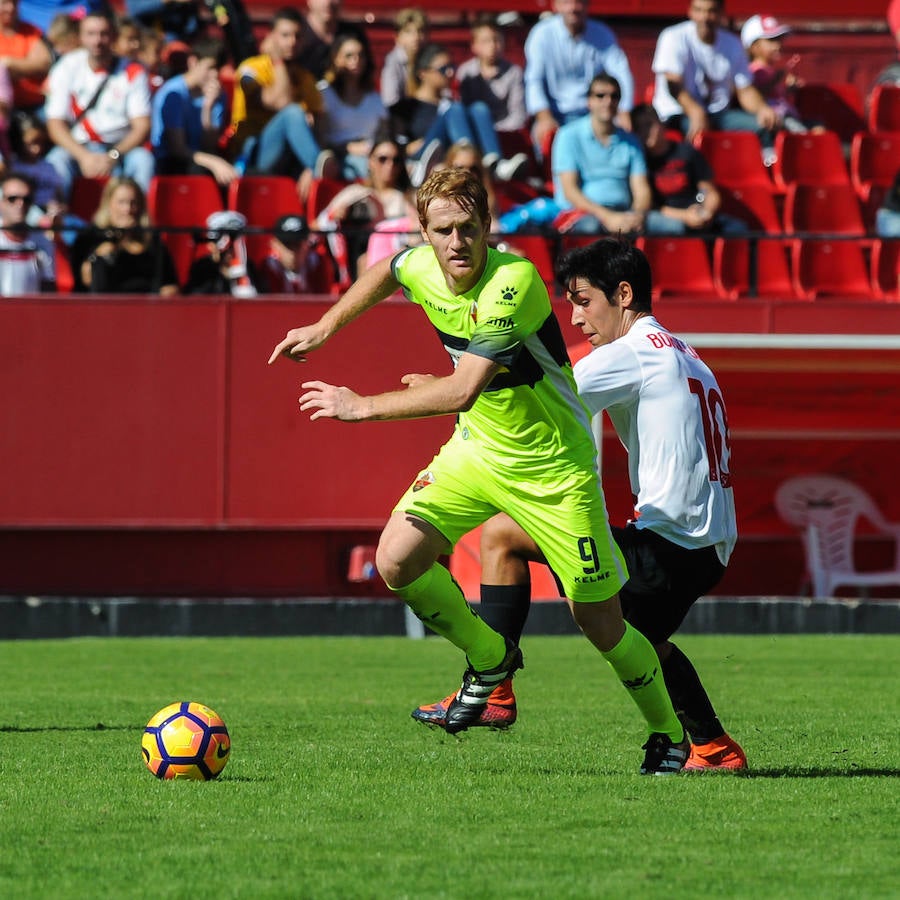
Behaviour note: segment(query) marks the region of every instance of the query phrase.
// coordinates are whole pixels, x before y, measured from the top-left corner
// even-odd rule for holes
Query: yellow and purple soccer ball
[[[169,705],[157,712],[146,725],[142,737],[142,755],[147,768],[160,779],[212,780],[219,775],[229,759],[231,743],[227,728],[221,717],[209,707],[197,702],[181,701]]]

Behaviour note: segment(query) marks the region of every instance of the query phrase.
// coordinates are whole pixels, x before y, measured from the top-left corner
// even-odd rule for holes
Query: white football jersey
[[[595,349],[576,364],[574,371],[580,395],[593,414],[605,409],[628,454],[629,477],[637,514],[637,528],[649,528],[681,547],[696,548],[714,545],[722,564],[726,565],[738,537],[732,486],[730,443],[725,405],[714,375],[692,348],[664,328],[653,316],[638,319],[625,336]]]

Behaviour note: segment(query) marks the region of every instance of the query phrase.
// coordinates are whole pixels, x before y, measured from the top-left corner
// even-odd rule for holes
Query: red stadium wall
[[[394,501],[451,430],[450,418],[400,423],[347,424],[310,421],[295,408],[301,380],[319,378],[373,392],[396,387],[404,372],[446,372],[449,363],[419,311],[398,300],[380,305],[305,364],[265,365],[271,348],[289,327],[320,315],[325,301],[129,298],[102,300],[56,297],[0,303],[0,594],[219,596],[354,596],[386,593],[378,581],[352,585],[346,578],[350,548],[373,542]],[[804,578],[799,541],[773,512],[772,496],[781,479],[800,472],[831,472],[849,477],[871,492],[889,518],[900,521],[900,491],[893,473],[900,454],[900,351],[875,337],[872,347],[821,349],[777,346],[779,336],[810,330],[838,335],[862,325],[873,335],[900,334],[900,305],[833,301],[818,304],[754,301],[724,305],[664,299],[657,314],[675,330],[691,335],[720,378],[727,399],[733,442],[741,540],[720,594],[795,594]],[[624,456],[613,434],[604,434],[604,484],[613,521],[622,521],[631,511]],[[887,565],[887,546],[863,541],[863,561]],[[731,348],[727,332],[750,332],[759,346]],[[585,346],[571,331],[573,356]]]

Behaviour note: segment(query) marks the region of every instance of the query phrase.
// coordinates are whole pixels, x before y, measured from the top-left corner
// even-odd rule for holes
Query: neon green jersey
[[[544,283],[532,263],[516,255],[489,249],[483,276],[470,291],[457,295],[450,291],[431,247],[423,244],[400,253],[393,262],[393,272],[408,299],[421,306],[438,333],[455,366],[464,351],[495,361],[503,367],[467,412],[460,413],[456,426],[463,438],[496,455],[498,466],[516,468],[526,464],[532,473],[561,466],[595,467],[595,452],[588,413],[577,394],[570,360]]]

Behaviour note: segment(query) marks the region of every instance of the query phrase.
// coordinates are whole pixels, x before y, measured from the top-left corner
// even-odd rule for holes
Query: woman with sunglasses
[[[413,185],[418,187],[428,173],[443,156],[447,147],[460,140],[467,140],[481,150],[486,167],[499,180],[510,180],[522,174],[529,163],[523,152],[509,159],[502,158],[500,145],[489,108],[482,102],[465,105],[453,99],[451,88],[455,70],[449,52],[439,44],[427,44],[420,53],[414,68],[415,91],[409,96],[403,98],[390,109],[392,126],[407,144],[407,156],[416,163],[410,172]]]
[[[412,202],[411,193],[402,146],[394,137],[383,131],[376,135],[374,144],[368,156],[368,171],[365,178],[342,189],[328,204],[317,220],[319,230],[329,232],[329,245],[340,269],[346,269],[346,277],[353,278],[375,260],[369,258],[369,240],[376,226],[389,224],[397,227],[392,231],[384,231],[380,242],[401,243],[394,252],[407,245],[407,233],[410,229],[417,230],[415,208]]]

